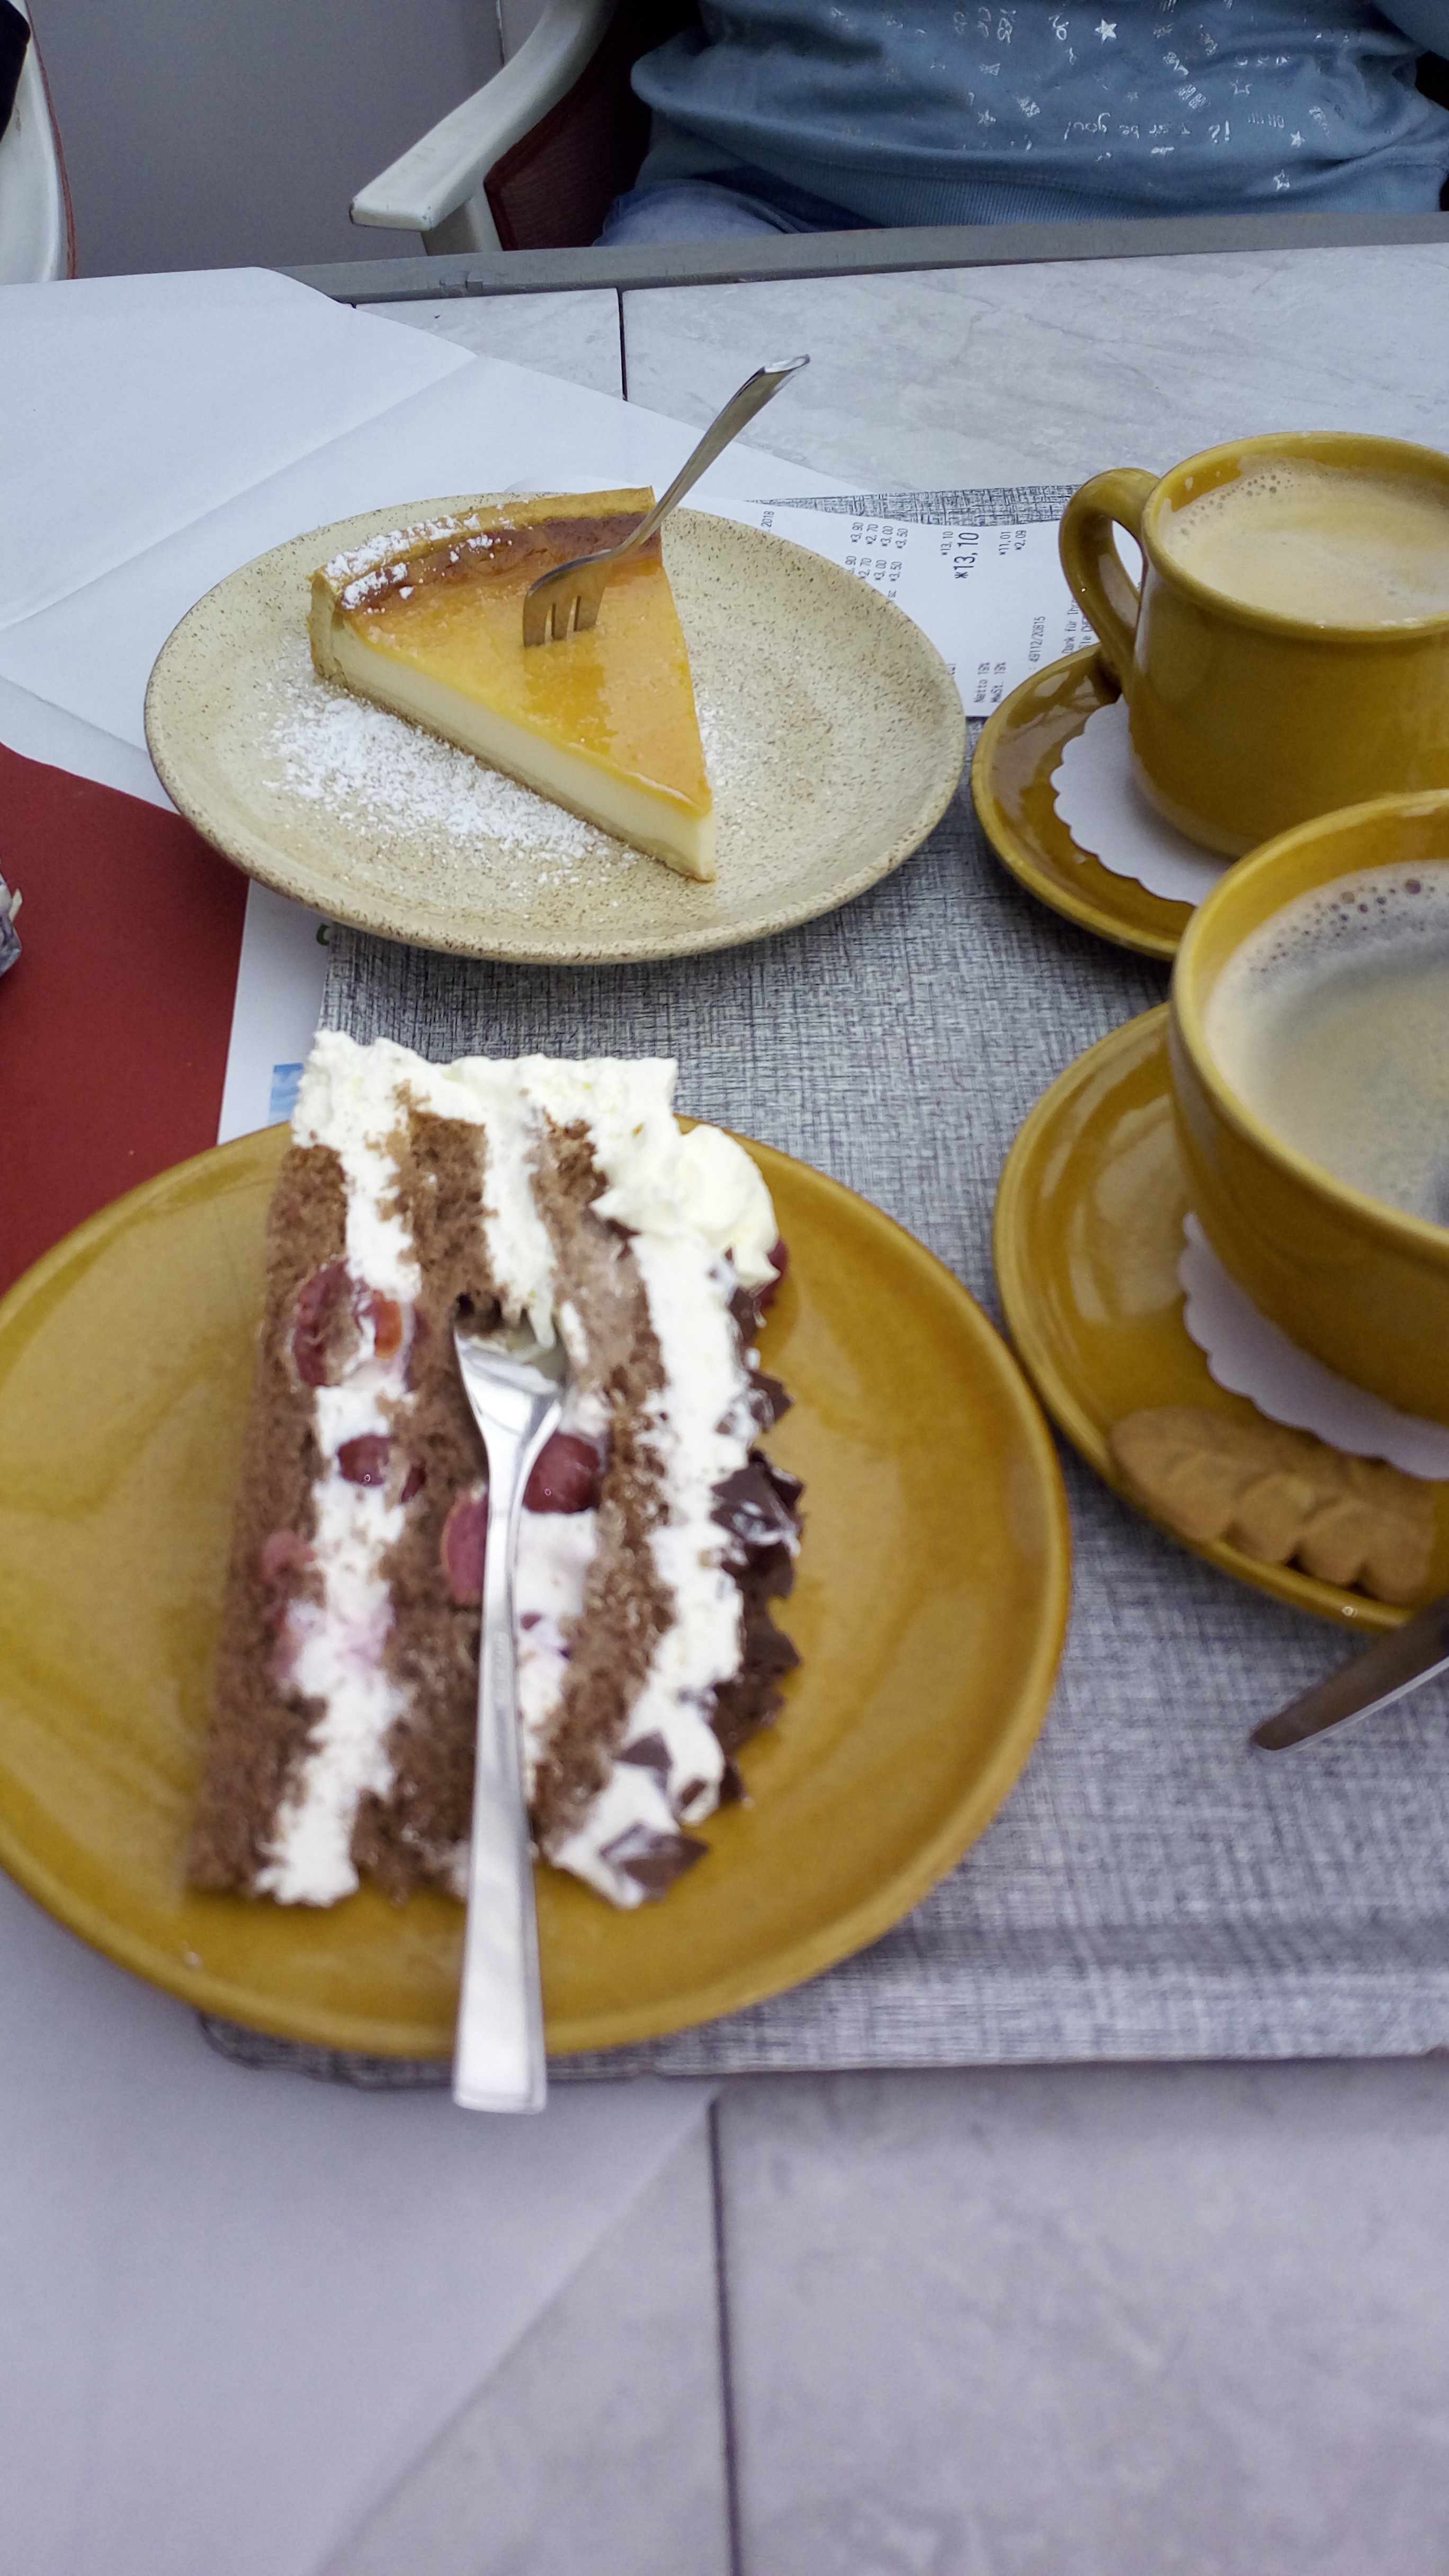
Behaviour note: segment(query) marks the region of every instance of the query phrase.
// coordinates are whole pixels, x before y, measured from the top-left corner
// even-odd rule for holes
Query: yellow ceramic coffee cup
[[[1317,819],[1275,839],[1224,876],[1194,915],[1177,956],[1171,992],[1169,1043],[1176,1123],[1194,1209],[1218,1257],[1259,1308],[1300,1346],[1342,1375],[1409,1413],[1449,1423],[1449,1230],[1381,1203],[1294,1150],[1232,1089],[1207,1042],[1207,1010],[1218,979],[1246,940],[1295,899],[1357,872],[1449,860],[1449,792],[1417,797],[1386,797]]]
[[[1195,577],[1167,553],[1177,516],[1213,491],[1282,460],[1321,469],[1334,507],[1363,503],[1365,478],[1449,495],[1449,456],[1407,442],[1347,433],[1301,433],[1241,440],[1194,456],[1159,479],[1131,467],[1100,473],[1073,495],[1061,523],[1063,571],[1126,697],[1134,767],[1145,795],[1174,825],[1204,846],[1235,858],[1299,821],[1385,792],[1449,787],[1449,613],[1392,624],[1353,624],[1354,602],[1345,599],[1342,623],[1324,624],[1245,604]],[[1138,541],[1144,560],[1140,595],[1116,549],[1115,526]]]

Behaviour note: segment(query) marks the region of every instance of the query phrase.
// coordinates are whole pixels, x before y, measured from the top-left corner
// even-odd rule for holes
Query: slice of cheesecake
[[[713,815],[687,651],[657,537],[610,580],[596,626],[557,644],[523,646],[522,602],[528,586],[552,566],[624,542],[654,499],[647,489],[509,501],[380,535],[314,573],[309,624],[313,658],[319,674],[426,728],[696,880],[715,876]]]

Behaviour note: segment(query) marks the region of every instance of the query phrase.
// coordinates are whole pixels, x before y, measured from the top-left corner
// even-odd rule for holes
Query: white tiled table
[[[738,2085],[386,2505],[334,2560],[328,2576],[512,2576],[1093,2576],[1437,2576],[1449,2557],[1449,2062],[1040,2069],[782,2079]],[[1449,246],[1126,261],[392,308],[400,318],[700,423],[763,355],[808,348],[812,370],[752,435],[857,489],[1076,479],[1110,462],[1165,465],[1221,437],[1290,426],[1376,429],[1443,445],[1449,416]]]

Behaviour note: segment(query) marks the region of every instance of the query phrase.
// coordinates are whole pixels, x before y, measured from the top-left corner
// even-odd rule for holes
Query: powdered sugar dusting
[[[325,566],[325,577],[336,589],[386,565],[390,559],[421,547],[430,547],[456,534],[476,534],[481,526],[477,512],[457,517],[442,517],[414,524],[403,529],[380,532],[356,548],[337,553]]]
[[[401,855],[424,843],[463,847],[518,893],[605,871],[621,877],[652,863],[600,830],[445,741],[317,676],[304,642],[290,643],[266,689],[270,715],[264,766],[266,789],[281,800],[355,823],[375,848],[394,844]]]
[[[726,713],[704,694],[695,674],[694,691],[697,717],[707,777],[717,805],[723,790],[727,795],[734,788],[737,778],[746,778],[752,753],[750,746],[738,738],[737,728],[732,728]]]
[[[335,556],[325,569],[325,576],[339,592],[342,608],[352,611],[398,588],[404,598],[411,596],[415,581],[427,577],[442,562],[455,566],[466,556],[490,556],[504,546],[503,562],[516,550],[516,532],[509,530],[478,530],[476,516],[463,521],[435,520],[406,531],[392,532],[353,553]]]

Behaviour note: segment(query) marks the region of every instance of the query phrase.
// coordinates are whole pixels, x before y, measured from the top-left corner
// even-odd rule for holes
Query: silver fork
[[[454,1339],[462,1380],[485,1447],[489,1470],[487,1535],[480,1644],[476,1767],[462,1985],[453,2070],[453,2099],[465,2109],[536,2112],[545,2106],[546,2072],[533,1879],[519,1731],[513,1578],[522,1495],[531,1466],[559,1417],[568,1364],[562,1341],[545,1350],[527,1328],[505,1338],[480,1336],[455,1323]]]
[[[810,363],[807,355],[782,362],[771,362],[756,372],[725,405],[662,498],[628,539],[618,547],[564,563],[535,581],[524,596],[523,637],[525,646],[563,641],[570,632],[585,631],[595,625],[605,587],[613,572],[648,542],[664,520],[714,460],[772,398],[782,384]]]

